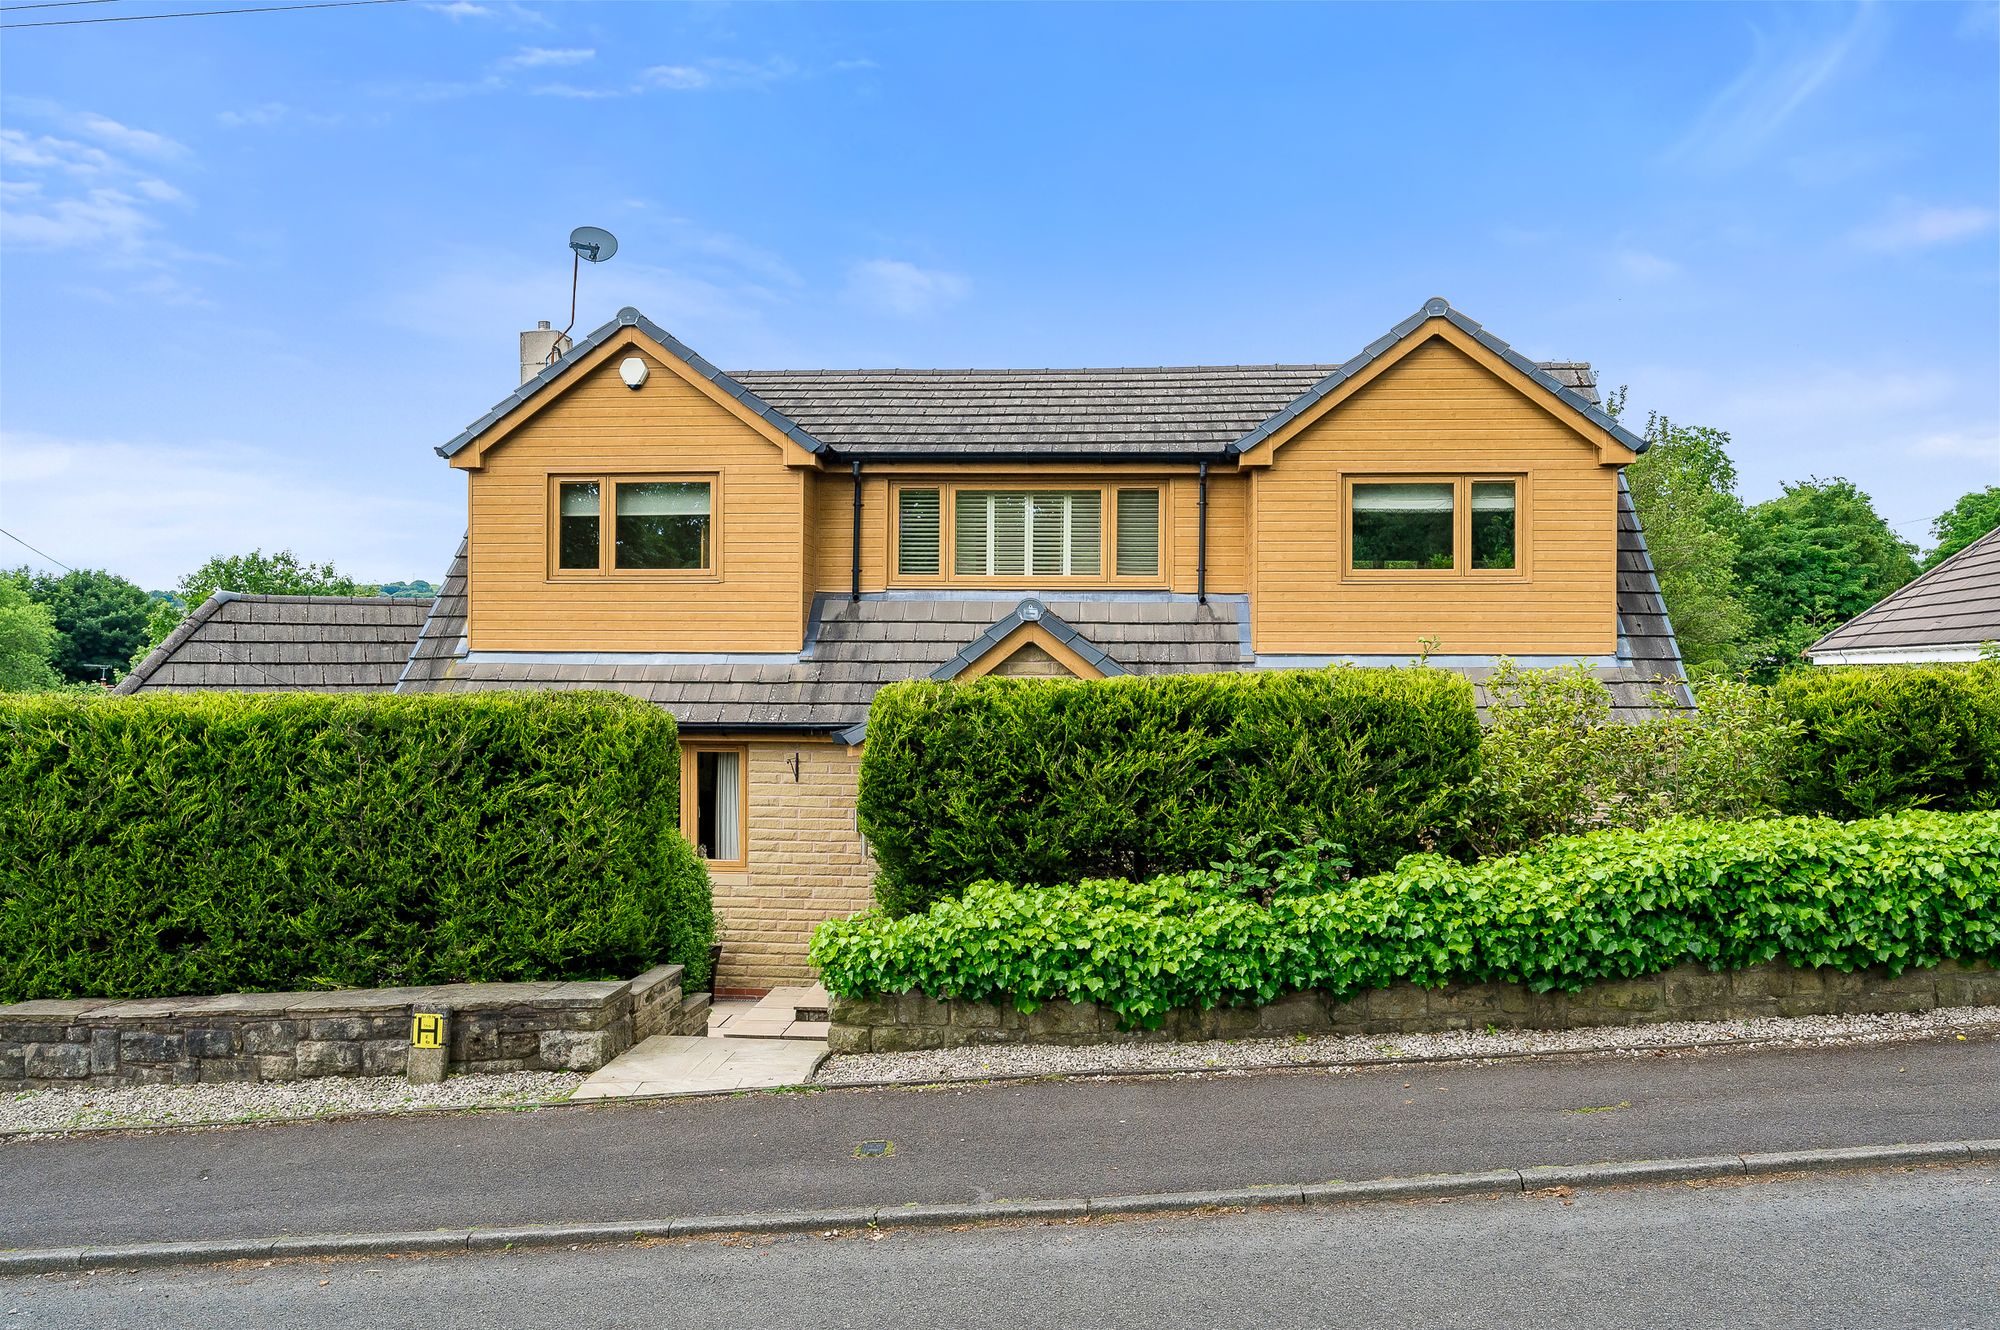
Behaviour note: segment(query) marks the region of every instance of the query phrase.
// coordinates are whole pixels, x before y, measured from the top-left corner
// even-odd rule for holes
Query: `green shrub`
[[[1990,809],[2000,805],[2000,665],[1981,662],[1961,665],[1901,665],[1802,669],[1783,675],[1771,689],[1778,704],[1800,731],[1792,754],[1788,806],[1792,811],[1848,817],[1866,816],[1920,806],[1946,810]]]
[[[77,996],[128,997],[363,986],[629,976],[663,960],[683,963],[693,984],[705,980],[713,927],[706,871],[677,832],[678,735],[670,716],[624,696],[570,693],[335,698],[323,695],[210,693],[85,700],[59,696],[0,700],[0,1000]]]
[[[1054,883],[1095,875],[1139,876],[1208,863],[1234,840],[1266,827],[1315,831],[1342,842],[1365,869],[1382,868],[1407,851],[1437,846],[1456,834],[1476,760],[1478,733],[1471,687],[1443,670],[1332,669],[1051,681],[985,678],[964,684],[913,682],[885,687],[874,699],[860,772],[859,821],[880,867],[876,897],[892,913],[915,911],[982,878]]]
[[[1674,816],[1729,820],[1769,815],[1783,808],[1794,726],[1763,688],[1715,676],[1691,685],[1697,707],[1690,711],[1664,689],[1655,697],[1659,710],[1642,721],[1614,721],[1611,695],[1587,665],[1526,671],[1505,660],[1487,681],[1489,705],[1467,838],[1471,849],[1484,854],[1514,852],[1549,838],[1620,826],[1638,828]]]
[[[1517,982],[1539,991],[1566,990],[1695,962],[1721,972],[1774,960],[1847,971],[1877,964],[1895,972],[1942,962],[2000,959],[2000,813],[1912,813],[1850,824],[1803,818],[1727,823],[1667,821],[1645,831],[1615,830],[1558,840],[1529,853],[1463,865],[1436,855],[1411,855],[1390,872],[1348,883],[1323,847],[1305,846],[1301,871],[1286,876],[1232,866],[1141,881],[1095,880],[1040,890],[983,882],[921,914],[896,919],[875,911],[820,925],[810,953],[829,992],[853,998],[915,990],[937,998],[1011,999],[1023,1009],[1062,999],[1101,1001],[1132,1023],[1153,1025],[1174,1008],[1269,1002],[1287,992],[1319,988],[1340,997],[1396,983]]]

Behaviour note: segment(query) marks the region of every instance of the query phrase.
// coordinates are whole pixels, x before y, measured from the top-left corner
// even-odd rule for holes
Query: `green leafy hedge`
[[[1059,999],[1095,1000],[1146,1026],[1175,1008],[1267,1003],[1287,992],[1319,988],[1342,996],[1395,983],[1516,982],[1544,991],[1654,973],[1690,961],[1726,971],[1776,959],[1848,970],[1879,964],[1895,972],[1948,960],[2000,959],[2000,813],[1912,813],[1853,824],[1801,817],[1744,823],[1664,822],[1644,831],[1614,830],[1557,840],[1529,853],[1464,865],[1435,855],[1410,855],[1392,871],[1354,882],[1338,881],[1338,861],[1310,850],[1273,874],[1237,866],[1135,882],[1103,879],[1038,890],[984,882],[922,914],[895,919],[877,911],[821,925],[810,953],[830,993],[859,997],[916,990],[938,998],[1011,999],[1024,1010]]]
[[[677,728],[660,709],[617,695],[567,693],[348,698],[210,693],[85,701],[57,696],[0,700],[0,1001],[73,996],[127,997],[435,983],[629,976],[664,960],[684,963],[691,983],[705,981],[713,924],[707,871],[677,832]]]
[[[1798,726],[1788,757],[1790,810],[1846,817],[1867,816],[1920,806],[1949,810],[1990,809],[2000,805],[2000,664],[1974,663],[1962,665],[1903,665],[1799,669],[1780,678],[1771,689],[1779,709]]]
[[[894,914],[917,910],[982,878],[1055,883],[1095,875],[1140,876],[1211,861],[1232,841],[1269,827],[1313,830],[1342,842],[1364,868],[1383,868],[1408,851],[1435,847],[1457,833],[1476,764],[1478,729],[1470,684],[1443,670],[1338,669],[1052,681],[984,678],[967,684],[905,683],[882,689],[873,702],[860,774],[859,822],[880,867],[876,897]]]

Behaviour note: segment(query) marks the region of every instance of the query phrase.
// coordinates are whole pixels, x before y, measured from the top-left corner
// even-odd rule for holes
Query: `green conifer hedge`
[[[663,710],[623,696],[569,692],[398,697],[207,693],[104,699],[39,696],[0,699],[0,1002],[76,996],[133,997],[458,982],[627,977],[664,961],[684,963],[689,984],[705,983],[713,924],[707,871],[677,831],[679,758],[675,723]]]
[[[1208,862],[1248,835],[1274,828],[1314,832],[1341,843],[1364,870],[1386,868],[1404,853],[1441,846],[1458,836],[1477,763],[1479,736],[1472,688],[1463,678],[1438,669],[1334,669],[1124,677],[1099,680],[980,679],[967,684],[901,683],[882,689],[873,702],[860,774],[859,821],[880,867],[876,896],[893,915],[918,910],[983,878],[1051,884],[1095,876],[1140,877]]]

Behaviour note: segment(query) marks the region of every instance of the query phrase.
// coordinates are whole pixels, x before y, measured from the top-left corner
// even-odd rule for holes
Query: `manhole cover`
[[[865,1141],[858,1144],[854,1153],[856,1158],[879,1157],[891,1156],[894,1152],[893,1142],[884,1140]]]

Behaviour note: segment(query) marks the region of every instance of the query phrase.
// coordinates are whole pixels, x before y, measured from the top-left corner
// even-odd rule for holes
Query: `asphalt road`
[[[1042,1082],[921,1091],[840,1091],[248,1127],[12,1141],[0,1145],[0,1247],[599,1221],[881,1204],[1103,1195],[1769,1150],[2000,1137],[2000,1041],[1948,1041],[1840,1049],[1743,1051],[1712,1054],[1169,1080]],[[856,1158],[858,1142],[893,1141],[887,1157]]]
[[[446,1257],[293,1262],[109,1274],[68,1274],[0,1281],[0,1326],[167,1329],[220,1326],[437,1330],[464,1327],[758,1326],[763,1327],[1100,1327],[1104,1330],[1257,1327],[1663,1327],[1989,1327],[2000,1314],[2000,1172],[1989,1166],[1609,1189],[1574,1193],[1102,1222],[754,1240],[716,1240]]]

